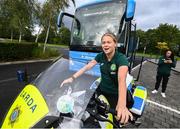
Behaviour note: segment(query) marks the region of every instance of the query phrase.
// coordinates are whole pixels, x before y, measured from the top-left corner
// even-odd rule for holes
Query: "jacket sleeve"
[[[163,57],[160,57],[158,63],[159,66],[163,64],[164,64],[164,62]]]
[[[102,53],[98,53],[100,54],[97,54],[95,58],[93,58],[97,61],[96,62],[100,63],[100,60]]]
[[[177,64],[176,60],[174,60],[171,65],[171,67],[175,68],[176,66],[176,62]]]

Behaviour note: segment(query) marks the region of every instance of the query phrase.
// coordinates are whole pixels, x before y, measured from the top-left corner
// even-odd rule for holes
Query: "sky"
[[[158,27],[160,23],[165,23],[177,25],[178,28],[180,28],[180,0],[136,0],[136,8],[135,12],[134,21],[137,25],[137,29],[148,30],[148,29],[152,29]],[[75,0],[76,4],[77,7],[81,5],[93,1],[91,0]],[[65,10],[68,12],[74,13],[74,8],[71,2],[70,6],[71,7]],[[40,0],[39,1],[43,2],[46,0]]]
[[[137,23],[137,27],[141,29],[146,30],[152,28],[154,28],[158,27],[159,23],[167,23],[177,25],[179,29],[180,27],[180,0],[136,0],[136,7],[135,16],[134,18]]]

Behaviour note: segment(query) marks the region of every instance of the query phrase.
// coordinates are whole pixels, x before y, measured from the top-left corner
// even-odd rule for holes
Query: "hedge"
[[[0,43],[0,60],[6,61],[10,60],[14,60],[25,59],[32,57],[33,48],[34,49],[38,47],[38,44],[36,43]]]

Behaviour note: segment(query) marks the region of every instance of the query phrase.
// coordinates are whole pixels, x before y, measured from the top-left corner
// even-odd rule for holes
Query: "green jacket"
[[[163,56],[159,58],[158,66],[157,71],[157,73],[161,75],[165,75],[169,76],[170,74],[171,68],[176,66],[176,62],[174,61],[171,63],[164,63],[164,59],[165,60],[167,59]]]
[[[113,94],[118,94],[118,68],[121,66],[128,66],[128,62],[127,58],[123,54],[116,51],[114,56],[111,61],[108,61],[106,55],[102,52],[98,54],[95,58],[96,61],[100,64],[101,78],[100,88],[101,90],[102,91],[106,93]]]

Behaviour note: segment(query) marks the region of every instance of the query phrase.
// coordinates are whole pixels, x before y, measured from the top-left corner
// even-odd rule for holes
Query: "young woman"
[[[175,67],[175,62],[173,52],[170,50],[166,50],[163,56],[159,58],[157,73],[156,80],[155,88],[152,92],[153,94],[158,93],[158,90],[162,79],[163,79],[162,84],[162,91],[161,93],[162,97],[166,98],[164,97],[166,97],[165,93],[167,85],[169,79],[170,73],[172,67]]]
[[[130,117],[131,121],[133,118],[132,114],[129,111],[126,106],[126,97],[127,91],[126,82],[126,78],[128,71],[128,62],[126,58],[123,54],[119,53],[116,51],[117,45],[117,40],[115,35],[110,33],[106,33],[102,36],[101,40],[103,52],[99,53],[95,58],[95,59],[91,61],[81,69],[69,78],[63,81],[61,85],[61,86],[66,83],[72,83],[74,79],[75,79],[81,75],[88,70],[89,70],[98,63],[100,64],[101,78],[101,82],[99,88],[102,94],[107,98],[109,102],[112,107],[110,108],[113,108],[117,110],[117,119],[122,123],[127,123]]]

